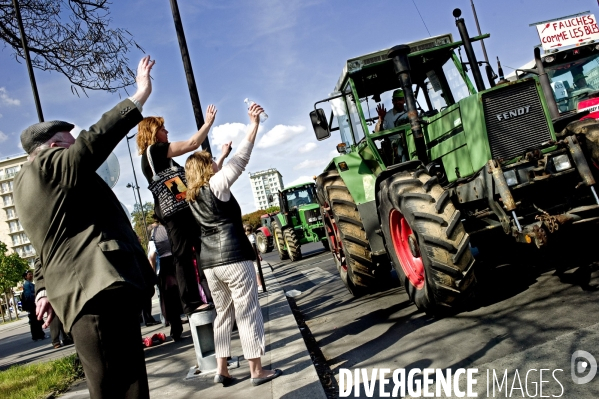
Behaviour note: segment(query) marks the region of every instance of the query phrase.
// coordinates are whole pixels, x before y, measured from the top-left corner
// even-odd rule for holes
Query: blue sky
[[[220,152],[220,144],[232,139],[234,151],[244,133],[248,117],[243,99],[247,97],[263,105],[270,118],[261,128],[250,164],[232,189],[245,214],[254,210],[248,173],[275,167],[282,173],[285,185],[298,183],[320,173],[331,158],[340,139],[336,131],[328,141],[316,142],[308,115],[316,101],[326,98],[333,88],[347,59],[378,50],[427,37],[442,34],[450,32],[459,39],[452,12],[457,6],[461,9],[471,36],[477,35],[469,0],[416,0],[426,28],[411,0],[350,1],[346,0],[268,0],[238,1],[178,0],[202,107],[215,104],[219,112],[209,136],[215,156]],[[169,0],[119,0],[111,5],[112,26],[126,28],[156,63],[153,73],[153,93],[144,109],[144,115],[164,115],[171,142],[187,139],[196,129],[170,8]],[[596,0],[506,0],[500,1],[474,0],[482,32],[492,34],[485,42],[492,63],[499,56],[506,74],[531,60],[533,46],[539,43],[536,29],[528,24],[585,11],[599,15],[599,9]],[[22,153],[19,143],[20,131],[38,120],[25,64],[15,62],[10,48],[0,48],[0,158]],[[78,129],[89,127],[106,111],[119,101],[119,95],[102,92],[88,92],[89,97],[72,95],[68,80],[63,75],[35,70],[45,120],[61,119],[74,123]],[[120,178],[114,189],[120,200],[131,210],[134,204],[133,191],[125,186],[134,179],[124,140],[115,150],[120,163]],[[143,202],[153,200],[140,170],[140,157],[133,155]],[[135,48],[129,53],[130,67],[134,70],[143,53]],[[483,59],[480,45],[474,44],[478,59]],[[184,156],[177,159],[183,165]]]

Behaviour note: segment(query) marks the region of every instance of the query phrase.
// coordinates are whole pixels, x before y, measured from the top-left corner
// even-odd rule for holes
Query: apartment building
[[[16,212],[13,195],[14,181],[14,177],[21,168],[21,165],[27,160],[27,154],[15,156],[0,159],[0,240],[6,244],[10,252],[16,252],[29,263],[30,267],[33,267],[36,253],[22,227]]]
[[[277,169],[272,168],[270,169],[253,173],[249,173],[253,197],[256,210],[265,209],[274,206],[279,206],[278,191],[284,188],[282,176]],[[269,195],[272,195],[272,201],[269,201]]]

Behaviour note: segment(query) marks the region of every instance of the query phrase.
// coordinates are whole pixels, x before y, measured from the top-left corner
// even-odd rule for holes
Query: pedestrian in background
[[[73,344],[72,336],[64,331],[63,323],[62,323],[57,315],[55,315],[50,324],[50,333],[52,342],[52,346],[56,349],[60,348],[60,347],[69,345]]]
[[[82,130],[76,140],[70,132],[74,125],[64,121],[53,121],[34,124],[21,133],[21,145],[29,155],[28,160],[16,176],[14,192],[15,205],[25,231],[40,258],[36,265],[34,273],[37,285],[37,316],[39,320],[47,313],[46,327],[52,321],[54,310],[64,324],[65,331],[71,332],[84,370],[91,398],[150,398],[140,327],[138,320],[143,300],[154,295],[155,276],[126,214],[114,193],[96,171],[127,133],[142,120],[141,110],[152,89],[150,72],[155,63],[146,55],[138,64],[136,80],[138,88],[133,95],[102,115],[99,121],[87,130]]]
[[[252,248],[257,255],[258,258],[261,262],[262,260],[260,253],[256,252],[256,238],[255,234],[251,231],[251,226],[246,224],[244,228],[245,233],[252,246]],[[264,291],[259,273],[258,268],[257,261],[254,261],[254,266],[258,288],[257,288],[260,293]]]
[[[268,370],[262,368],[261,357],[265,352],[265,340],[263,320],[258,298],[257,286],[252,261],[255,257],[249,241],[244,232],[240,206],[230,191],[231,185],[237,180],[248,164],[263,109],[254,103],[249,109],[250,123],[246,137],[240,145],[236,153],[226,165],[220,168],[207,151],[197,151],[186,160],[185,169],[188,182],[187,199],[190,203],[191,210],[196,221],[201,228],[200,264],[205,273],[216,306],[217,314],[214,324],[214,334],[217,369],[214,382],[229,385],[233,380],[228,371],[227,359],[230,355],[230,344],[233,325],[236,319],[244,356],[248,360],[252,385],[260,385],[281,375],[281,370]]]
[[[165,227],[156,222],[150,234],[153,245],[148,255],[151,263],[158,276],[158,284],[160,295],[161,308],[163,316],[170,327],[170,335],[174,341],[180,341],[183,330],[181,315],[183,311],[181,304],[172,251]]]
[[[32,340],[36,341],[42,339],[46,339],[45,333],[42,326],[43,326],[44,322],[36,316],[35,293],[35,285],[33,282],[33,273],[29,270],[22,275],[25,280],[23,284],[22,305],[23,309],[28,312],[28,315]]]

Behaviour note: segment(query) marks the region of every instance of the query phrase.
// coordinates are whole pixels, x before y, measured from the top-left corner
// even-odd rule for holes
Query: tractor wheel
[[[321,202],[323,218],[331,252],[334,257],[342,280],[352,295],[360,296],[376,286],[377,282],[372,272],[373,266],[370,249],[363,224],[356,205],[347,187],[336,170],[323,173],[318,177],[316,182],[319,202]],[[325,207],[331,209],[326,212]]]
[[[456,210],[449,198],[449,193],[438,184],[437,177],[431,177],[423,167],[415,171],[401,172],[382,182],[379,193],[379,213],[387,249],[399,276],[410,298],[419,309],[430,315],[440,315],[464,298],[475,283],[473,271],[474,259],[470,251],[469,238],[460,220],[460,211]]]
[[[578,136],[584,144],[595,165],[599,165],[599,122],[594,119],[587,119],[583,120],[575,121],[568,124],[562,133],[562,135],[574,134]]]
[[[273,249],[273,236],[267,237],[262,231],[258,231],[256,234],[256,245],[258,250],[262,253],[268,253],[272,251]]]
[[[301,246],[300,242],[293,228],[289,228],[283,231],[286,246],[287,248],[288,255],[291,261],[297,261],[302,259]]]
[[[289,256],[285,248],[284,236],[283,235],[282,228],[278,220],[272,220],[272,228],[274,245],[278,252],[280,260],[286,260]]]

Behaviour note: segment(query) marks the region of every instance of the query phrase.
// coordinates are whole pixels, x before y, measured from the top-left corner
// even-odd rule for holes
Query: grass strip
[[[49,362],[14,366],[4,371],[0,372],[0,399],[36,399],[45,398],[51,393],[61,393],[68,389],[73,382],[83,377],[83,371],[78,361],[75,354]]]

